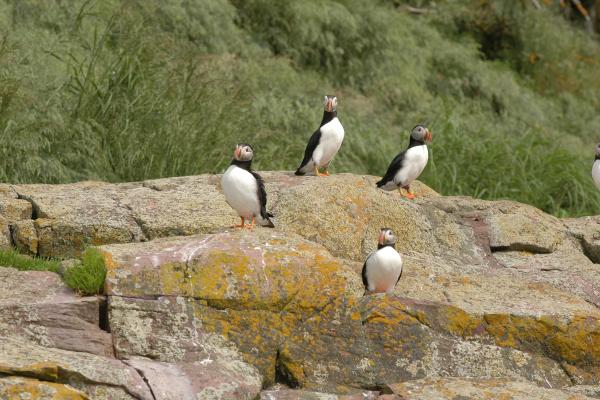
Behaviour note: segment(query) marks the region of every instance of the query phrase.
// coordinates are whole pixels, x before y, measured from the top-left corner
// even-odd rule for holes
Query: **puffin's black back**
[[[380,181],[376,182],[377,187],[381,187],[385,185],[392,180],[396,174],[403,166],[404,158],[407,151],[411,148],[417,146],[423,145],[426,143],[424,142],[413,138],[411,133],[408,147],[394,158],[390,164],[385,174]]]
[[[269,223],[267,226],[273,228],[274,228],[274,224],[270,219],[270,217],[274,217],[274,215],[266,211],[267,196],[265,188],[263,179],[257,172],[249,171],[253,176],[256,180],[257,184],[257,192],[260,204],[260,209],[261,217]]]
[[[296,170],[295,174],[300,176],[306,174],[302,170],[309,162],[311,159],[314,151],[318,145],[320,141],[321,135],[320,126],[313,134],[310,138],[305,150],[303,159],[300,165]]]
[[[399,154],[393,159],[388,168],[385,174],[380,181],[376,182],[377,187],[385,186],[388,182],[392,181],[397,172],[402,168],[404,160],[405,154],[407,150],[405,150]]]
[[[320,142],[321,134],[320,128],[332,120],[337,116],[337,111],[327,112],[329,111],[324,111],[322,120],[319,127],[312,135],[309,140],[304,153],[304,157],[300,165],[297,169],[295,174],[300,176],[306,173],[300,170],[305,167],[311,159],[314,151]]]
[[[367,261],[365,261],[363,265],[362,272],[361,272],[363,284],[364,284],[365,290],[368,290],[368,282],[366,273],[366,269]],[[367,259],[368,261],[368,258]]]

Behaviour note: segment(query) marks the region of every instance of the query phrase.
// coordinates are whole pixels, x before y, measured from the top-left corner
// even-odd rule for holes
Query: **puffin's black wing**
[[[257,184],[257,193],[259,200],[261,217],[269,223],[269,224],[265,226],[274,227],[274,225],[269,218],[274,216],[272,214],[266,211],[267,196],[263,180],[261,176],[256,172],[250,171],[250,172],[256,180]]]
[[[366,291],[367,289],[368,291],[368,282],[366,272],[367,261],[365,261],[364,265],[363,263],[362,274],[362,280]],[[367,259],[368,261],[368,258]]]
[[[386,173],[381,180],[376,183],[377,187],[381,187],[385,185],[392,180],[398,171],[402,168],[406,151],[406,150],[399,154],[394,158],[390,164]]]
[[[310,138],[306,147],[303,160],[298,168],[295,173],[297,175],[305,175],[305,172],[300,170],[305,167],[311,159],[314,151],[318,145],[320,141],[321,135],[320,126],[313,134]]]
[[[396,282],[396,286],[397,285],[402,275],[403,270],[402,268],[399,276]]]

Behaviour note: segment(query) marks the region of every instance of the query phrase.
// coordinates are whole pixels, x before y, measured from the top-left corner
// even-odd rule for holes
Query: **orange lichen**
[[[18,377],[10,378],[0,383],[2,384],[4,394],[8,395],[8,399],[16,399],[27,398],[33,400],[39,399],[66,400],[89,400],[88,396],[66,385],[42,381],[30,378]],[[53,397],[48,397],[50,393]]]

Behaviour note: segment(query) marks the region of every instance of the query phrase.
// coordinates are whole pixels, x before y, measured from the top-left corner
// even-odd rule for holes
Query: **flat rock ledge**
[[[81,298],[67,288],[55,273],[0,268],[0,398],[61,399],[414,399],[586,399],[600,396],[600,216],[561,220],[526,205],[507,201],[485,201],[462,197],[442,197],[421,183],[415,186],[421,197],[413,201],[374,188],[375,177],[344,174],[323,178],[294,176],[290,173],[266,172],[264,176],[277,228],[237,231],[230,228],[237,217],[225,202],[215,175],[174,178],[124,184],[85,182],[68,185],[0,185],[0,246],[15,246],[28,254],[66,258],[76,256],[88,245],[99,246],[108,269],[104,296]],[[365,256],[375,248],[378,229],[390,226],[399,236],[398,248],[404,256],[404,274],[393,295],[364,296],[360,272]]]

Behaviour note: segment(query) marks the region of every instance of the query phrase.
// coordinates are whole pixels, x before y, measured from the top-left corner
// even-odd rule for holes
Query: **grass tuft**
[[[88,248],[82,255],[82,263],[66,270],[63,277],[66,284],[81,295],[94,295],[102,293],[106,274],[106,268],[104,263],[104,259],[100,251],[94,248]]]
[[[15,249],[10,249],[6,250],[0,250],[0,266],[7,267],[11,267],[21,271],[49,271],[58,273],[60,268],[60,263],[56,260],[45,258],[35,257],[31,257],[20,254]]]

